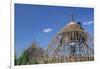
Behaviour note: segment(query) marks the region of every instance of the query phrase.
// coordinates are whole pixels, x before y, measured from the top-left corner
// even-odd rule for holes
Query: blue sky
[[[71,13],[72,11],[74,15],[74,19],[77,23],[78,21],[82,22],[83,27],[91,34],[94,35],[94,10],[93,8],[71,7],[66,7],[54,6],[38,5],[22,4],[15,4],[15,50],[17,55],[21,54],[22,51],[27,48],[31,45],[33,41],[36,41],[38,45],[44,48],[47,48],[48,44],[53,37],[54,36],[55,36],[57,32],[61,29],[67,24],[70,22],[71,18]]]

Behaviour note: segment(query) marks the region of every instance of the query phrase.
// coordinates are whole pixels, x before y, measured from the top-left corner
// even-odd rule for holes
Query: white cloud
[[[90,25],[94,23],[94,21],[88,21],[86,22],[82,23],[85,25]]]
[[[54,29],[50,28],[47,28],[42,31],[46,33],[53,31],[52,30]]]

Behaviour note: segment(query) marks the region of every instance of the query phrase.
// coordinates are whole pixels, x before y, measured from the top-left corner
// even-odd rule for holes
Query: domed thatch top
[[[87,32],[86,34],[85,30],[83,30],[81,26],[75,22],[73,21],[72,21],[66,25],[59,33],[58,31],[58,35],[65,36],[64,38],[68,40],[66,41],[71,41],[69,40],[73,41],[80,40],[78,41],[83,41],[83,42],[87,41]]]
[[[71,22],[67,24],[62,30],[64,32],[70,31],[73,30],[79,30],[80,28],[80,26],[75,22]]]
[[[80,26],[75,22],[70,22],[67,26],[67,27],[71,27],[78,28]]]

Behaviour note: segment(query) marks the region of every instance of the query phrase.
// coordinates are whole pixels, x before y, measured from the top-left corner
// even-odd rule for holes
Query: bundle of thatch
[[[25,50],[25,52],[28,56],[30,64],[31,63],[36,63],[34,62],[39,63],[42,61],[44,53],[45,52],[43,48],[39,47],[34,41],[33,43],[29,48]]]
[[[45,52],[43,48],[39,47],[36,42],[33,42],[31,46],[25,50],[24,50],[22,54],[17,58],[15,54],[15,65],[22,65],[35,64],[43,63],[42,59],[43,61],[43,56]]]

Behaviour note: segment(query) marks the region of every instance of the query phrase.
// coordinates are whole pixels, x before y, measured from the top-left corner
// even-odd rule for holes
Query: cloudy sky
[[[23,50],[31,45],[33,41],[36,41],[38,45],[44,48],[47,48],[48,44],[54,35],[67,24],[70,22],[71,18],[71,12],[73,12],[74,16],[74,20],[77,22],[82,22],[83,27],[91,34],[93,35],[94,31],[94,26],[93,28],[94,22],[93,23],[94,19],[94,14],[93,16],[94,11],[93,8],[87,8],[71,7],[67,7],[51,6],[45,6],[37,5],[21,4],[15,4],[15,50],[18,56]]]

